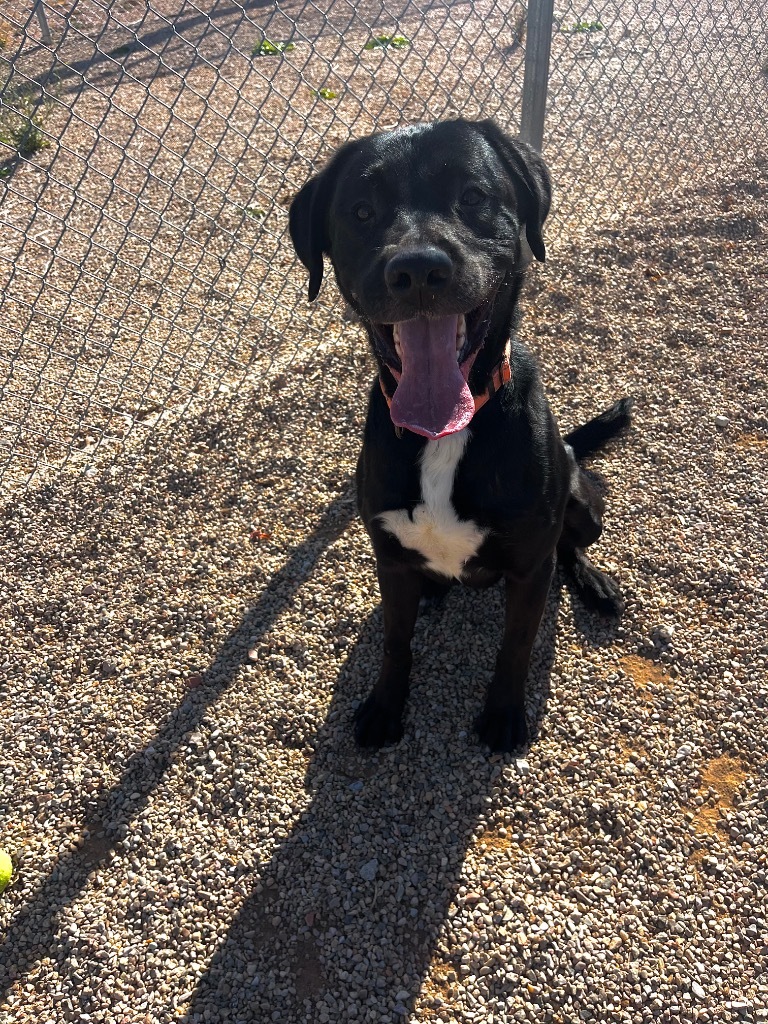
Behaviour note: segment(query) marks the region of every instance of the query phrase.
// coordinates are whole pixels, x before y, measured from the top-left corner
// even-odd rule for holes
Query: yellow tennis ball
[[[13,865],[10,857],[6,851],[0,849],[0,894],[4,891],[11,879],[13,874]]]

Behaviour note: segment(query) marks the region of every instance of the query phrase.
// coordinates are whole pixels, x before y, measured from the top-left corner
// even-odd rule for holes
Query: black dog
[[[622,600],[615,584],[590,564],[583,551],[601,535],[602,498],[578,463],[629,424],[631,401],[626,399],[562,440],[547,402],[531,354],[512,336],[526,263],[521,233],[537,260],[546,257],[541,228],[550,206],[550,176],[538,153],[506,136],[493,122],[455,121],[409,127],[348,143],[299,192],[290,208],[290,232],[296,252],[310,274],[309,299],[315,299],[323,277],[323,254],[329,255],[341,293],[365,325],[380,372],[371,393],[363,446],[357,470],[358,506],[375,550],[385,629],[383,663],[379,679],[356,717],[356,737],[362,745],[378,746],[399,740],[412,660],[410,646],[421,597],[446,589],[453,580],[484,588],[504,578],[506,590],[505,633],[483,709],[476,723],[479,735],[493,750],[512,750],[526,743],[525,687],[530,657],[557,557],[584,600],[604,613],[619,614]]]

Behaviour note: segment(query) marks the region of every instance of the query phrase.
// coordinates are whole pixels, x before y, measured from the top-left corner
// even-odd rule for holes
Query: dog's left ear
[[[545,247],[542,235],[542,227],[550,208],[552,191],[550,174],[540,154],[527,144],[513,139],[500,129],[495,122],[489,119],[478,123],[478,128],[493,147],[507,168],[514,183],[517,195],[519,210],[525,224],[526,237],[532,252],[536,259],[543,262],[545,258]]]

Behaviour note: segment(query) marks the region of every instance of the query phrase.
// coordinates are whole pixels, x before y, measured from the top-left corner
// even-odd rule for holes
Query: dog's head
[[[300,190],[290,208],[290,233],[297,254],[309,272],[309,299],[315,299],[323,278],[323,254],[330,258],[342,295],[363,320],[380,366],[388,368],[398,385],[392,404],[393,421],[432,438],[465,427],[475,409],[470,389],[474,380],[482,387],[514,325],[515,309],[526,261],[521,242],[523,232],[533,255],[541,261],[546,256],[541,227],[550,207],[550,181],[544,162],[531,148],[510,138],[493,122],[458,120],[405,128],[348,143],[338,150],[326,167]]]

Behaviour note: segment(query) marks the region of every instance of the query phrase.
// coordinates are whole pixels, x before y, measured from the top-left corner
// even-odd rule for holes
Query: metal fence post
[[[40,27],[42,42],[49,47],[52,43],[52,37],[47,17],[42,0],[38,0],[35,4],[34,11]]]
[[[529,0],[527,18],[525,62],[520,135],[523,140],[539,151],[542,147],[548,83],[552,33],[554,0]]]

